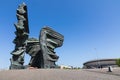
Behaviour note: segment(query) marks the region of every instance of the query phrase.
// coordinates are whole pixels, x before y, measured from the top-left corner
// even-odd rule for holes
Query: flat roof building
[[[100,68],[105,68],[109,66],[116,67],[117,67],[116,60],[118,59],[100,59],[98,60],[94,60],[88,61],[82,64],[84,65],[83,68],[86,69]]]

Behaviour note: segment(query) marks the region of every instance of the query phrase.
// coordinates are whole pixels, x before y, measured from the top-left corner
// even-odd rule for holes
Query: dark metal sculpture
[[[55,63],[58,59],[59,58],[54,51],[55,48],[62,46],[63,40],[63,36],[57,32],[48,27],[45,27],[44,29],[43,27],[40,33],[40,39],[39,37],[40,43],[41,51],[43,54],[43,63],[42,67],[45,68],[55,68]]]
[[[16,33],[16,37],[13,42],[14,42],[15,46],[15,50],[10,54],[12,54],[12,58],[10,60],[11,62],[10,69],[23,69],[26,67],[22,64],[24,64],[24,54],[26,53],[30,55],[31,57],[31,61],[30,59],[29,65],[30,67],[45,68],[55,68],[56,66],[55,62],[57,61],[59,57],[58,57],[54,51],[55,48],[62,46],[64,38],[61,34],[55,31],[48,27],[45,27],[41,29],[40,34],[39,40],[38,40],[34,38],[29,38],[29,30],[27,14],[27,7],[24,3],[20,5],[17,10],[17,15],[18,23],[15,24],[16,30],[15,35]]]
[[[24,3],[20,5],[19,6],[17,10],[17,16],[18,22],[14,24],[16,29],[16,33],[15,31],[16,37],[13,42],[15,45],[15,49],[14,52],[13,50],[11,54],[13,55],[11,59],[10,58],[11,64],[10,69],[20,69],[25,67],[23,66],[24,60],[24,53],[26,50],[27,41],[29,32],[28,22],[27,13],[27,7]]]

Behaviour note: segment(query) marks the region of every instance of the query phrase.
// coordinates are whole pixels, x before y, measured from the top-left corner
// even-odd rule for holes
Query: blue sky
[[[14,45],[12,42],[15,37],[14,31],[15,31],[14,23],[17,22],[16,15],[16,10],[19,4],[23,2],[27,3],[28,9],[29,26],[30,30],[30,37],[33,37],[38,38],[40,30],[43,26],[49,26],[60,33],[64,35],[64,43],[62,47],[58,48],[55,50],[59,56],[60,57],[57,63],[58,65],[62,65],[62,64],[66,65],[70,65],[80,67],[78,66],[82,67],[82,64],[87,61],[96,59],[113,58],[119,58],[120,56],[120,4],[120,0],[10,0],[12,1],[6,0],[1,0],[0,3],[0,55],[0,68],[8,68],[10,64],[9,58],[10,59],[11,57],[10,52],[14,49]],[[25,63],[26,65],[29,61],[30,57],[26,55],[25,59]]]

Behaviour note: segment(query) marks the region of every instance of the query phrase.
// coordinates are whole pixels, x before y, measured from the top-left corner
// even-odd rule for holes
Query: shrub
[[[120,68],[120,59],[119,57],[116,61],[116,63]]]

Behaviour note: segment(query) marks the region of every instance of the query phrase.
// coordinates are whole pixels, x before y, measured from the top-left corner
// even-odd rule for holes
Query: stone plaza
[[[18,70],[4,70],[0,71],[0,80],[120,80],[120,68],[117,68],[113,69],[113,72],[108,72],[107,68],[105,69],[82,69],[78,70],[66,69],[68,70],[64,69],[34,69]]]

